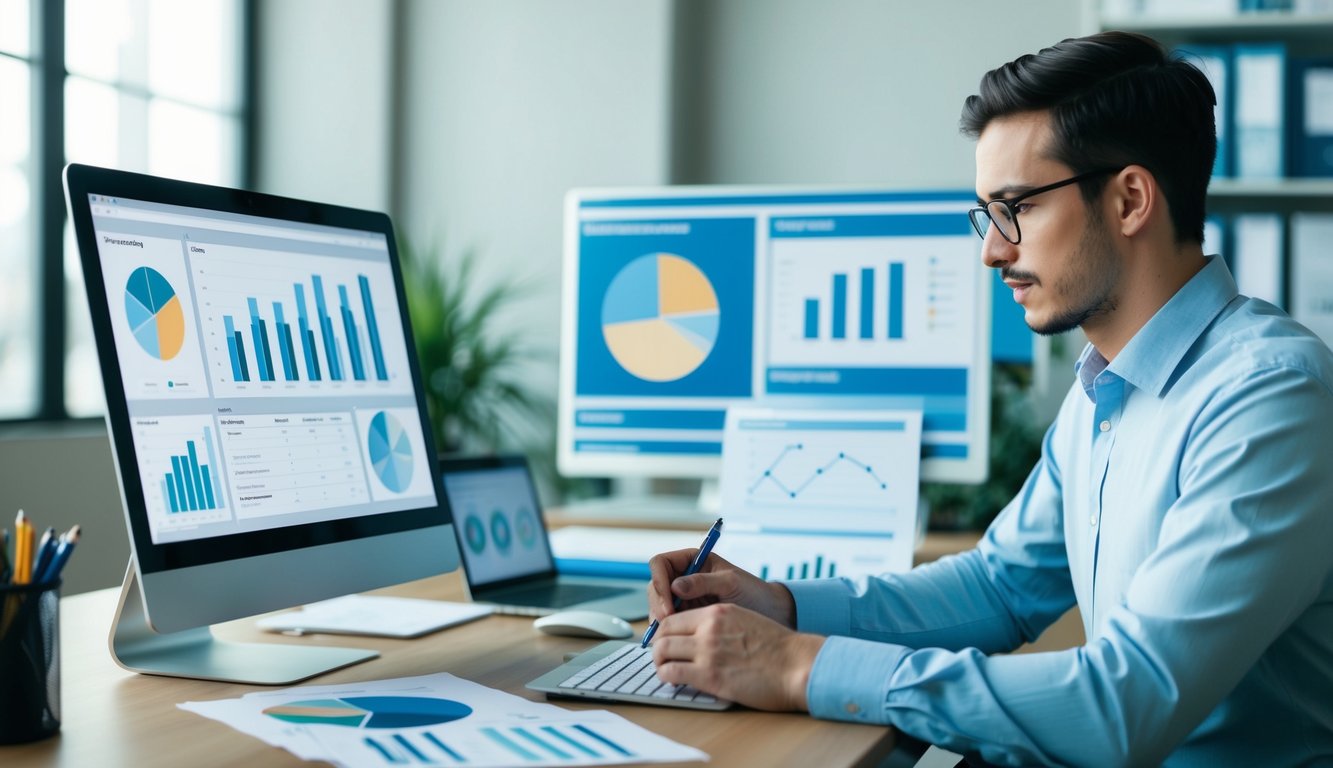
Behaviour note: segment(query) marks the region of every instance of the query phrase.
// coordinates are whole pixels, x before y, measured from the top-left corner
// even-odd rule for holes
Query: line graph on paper
[[[808,450],[804,442],[786,444],[777,456],[750,481],[747,494],[752,499],[762,499],[774,494],[779,499],[795,500],[818,494],[827,486],[846,484],[859,499],[872,503],[876,496],[887,498],[889,485],[874,466],[843,450],[825,452],[821,457]],[[805,459],[814,459],[816,463],[812,470],[801,466]]]
[[[818,533],[860,536],[881,536],[915,519],[919,472],[921,412],[917,411],[789,411],[773,409],[730,409],[725,432],[721,481],[722,508],[727,511],[727,524],[736,528],[777,533]]]

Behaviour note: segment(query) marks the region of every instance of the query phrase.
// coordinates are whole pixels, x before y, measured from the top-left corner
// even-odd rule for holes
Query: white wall
[[[258,21],[257,188],[265,192],[376,210],[389,208],[392,177],[392,39],[394,3],[381,0],[282,0],[256,3]]]
[[[671,4],[665,0],[517,0],[448,2],[406,1],[399,158],[399,231],[416,245],[437,248],[447,261],[470,249],[482,257],[484,277],[520,275],[541,285],[516,323],[528,331],[534,344],[554,351],[558,340],[562,197],[575,186],[656,185],[666,182],[668,142],[668,38]],[[549,363],[539,375],[549,379],[552,396],[555,388],[554,370]]]

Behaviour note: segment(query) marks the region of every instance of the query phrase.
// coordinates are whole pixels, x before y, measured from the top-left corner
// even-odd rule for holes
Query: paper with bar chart
[[[307,760],[321,760],[344,766],[440,765],[495,766],[568,766],[706,760],[707,754],[661,737],[605,710],[567,711],[553,705],[533,702],[444,673],[421,677],[254,692],[237,699],[180,704],[180,708],[221,722]]]
[[[133,235],[127,236],[99,233],[103,241],[101,247],[115,256],[104,261],[108,305],[112,314],[112,326],[127,396],[132,399],[176,399],[208,396],[203,361],[200,353],[188,278],[179,241]]]
[[[411,385],[402,326],[382,319],[399,317],[392,275],[387,264],[331,257],[302,256],[300,268],[284,266],[293,260],[271,251],[212,244],[190,246],[199,251],[191,259],[210,375],[217,396],[271,396],[276,393],[332,396],[365,391],[411,393]]]
[[[718,551],[754,573],[767,573],[769,578],[851,576],[910,568],[917,521],[922,416],[920,411],[785,410],[752,408],[729,408],[724,433],[721,499],[729,531]]]
[[[207,415],[137,417],[131,420],[150,525],[155,537],[158,532],[199,526],[231,520],[229,491],[223,479],[214,419]]]

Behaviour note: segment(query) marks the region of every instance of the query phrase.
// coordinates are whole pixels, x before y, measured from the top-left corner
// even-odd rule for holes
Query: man
[[[1333,354],[1313,335],[1271,305],[1238,295],[1222,258],[1201,252],[1205,194],[1216,148],[1212,90],[1200,72],[1139,35],[1105,33],[1058,44],[989,72],[964,106],[962,129],[976,138],[978,208],[972,212],[987,266],[999,269],[1034,331],[1053,335],[1080,326],[1090,341],[1077,365],[1077,377],[1043,443],[1041,460],[975,549],[904,574],[874,578],[862,589],[841,580],[765,583],[714,555],[698,575],[681,578],[692,551],[676,551],[652,559],[651,612],[662,620],[653,648],[660,676],[762,709],[807,710],[818,717],[889,724],[914,737],[994,763],[1092,765],[1289,765],[1333,762],[1333,383]],[[1081,648],[1049,653],[998,656],[1028,641],[1077,603],[1088,639]]]

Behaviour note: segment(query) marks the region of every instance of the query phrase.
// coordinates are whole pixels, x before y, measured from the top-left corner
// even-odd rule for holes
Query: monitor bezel
[[[109,197],[379,233],[385,236],[410,371],[427,457],[435,457],[436,450],[429,422],[393,228],[387,214],[80,164],[69,164],[64,171],[66,200],[80,257],[106,399],[106,421],[134,558],[142,574],[158,573],[451,524],[451,516],[437,472],[431,472],[435,504],[403,510],[169,543],[153,543],[130,421],[129,408],[116,345],[89,195]]]
[[[736,185],[679,185],[667,187],[594,187],[570,189],[565,195],[563,217],[561,309],[557,410],[557,465],[562,475],[578,477],[601,476],[717,479],[721,470],[721,455],[606,454],[591,456],[574,451],[575,367],[578,352],[579,226],[581,204],[586,201],[627,201],[645,199],[707,198],[717,200],[729,198],[768,198],[777,201],[794,196],[868,196],[876,202],[930,203],[959,201],[959,216],[965,216],[967,207],[975,205],[975,191],[958,188],[918,189],[847,185],[756,186]],[[978,341],[973,360],[978,396],[968,398],[968,422],[985,426],[969,437],[967,459],[922,458],[921,482],[984,483],[988,476],[991,397],[991,344],[989,328],[992,308],[990,271],[978,257],[974,265],[978,276],[974,333]],[[743,404],[763,406],[767,404],[753,393]]]

